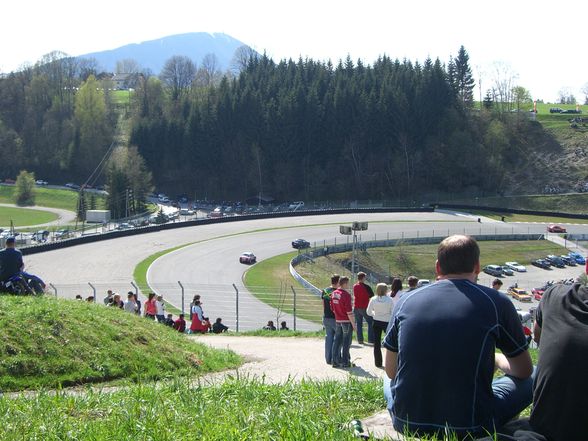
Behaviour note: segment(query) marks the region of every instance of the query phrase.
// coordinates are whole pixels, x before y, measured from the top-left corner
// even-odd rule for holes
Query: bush
[[[24,170],[22,170],[19,174],[16,180],[16,184],[15,199],[16,204],[20,206],[30,206],[35,205],[35,178],[34,173],[30,173]]]

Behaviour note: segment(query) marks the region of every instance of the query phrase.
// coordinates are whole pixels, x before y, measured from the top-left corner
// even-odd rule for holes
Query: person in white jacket
[[[381,350],[382,334],[386,332],[387,327],[390,320],[394,304],[394,299],[387,295],[388,287],[385,283],[379,283],[376,287],[376,295],[370,299],[367,309],[367,314],[373,317],[374,343],[374,358],[376,367],[382,368],[382,354]]]

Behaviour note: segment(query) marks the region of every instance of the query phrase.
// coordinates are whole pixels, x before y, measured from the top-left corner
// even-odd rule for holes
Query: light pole
[[[368,222],[360,222],[354,221],[351,226],[340,225],[340,233],[344,235],[352,235],[352,253],[351,276],[351,284],[353,285],[355,278],[355,267],[356,255],[355,257],[356,249],[357,238],[356,231],[364,231],[368,229]]]

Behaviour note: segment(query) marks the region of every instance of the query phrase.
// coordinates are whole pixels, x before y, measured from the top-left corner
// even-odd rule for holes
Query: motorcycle
[[[0,283],[0,292],[6,292],[17,295],[40,295],[44,294],[46,285],[38,276],[23,272],[12,276],[7,280]]]

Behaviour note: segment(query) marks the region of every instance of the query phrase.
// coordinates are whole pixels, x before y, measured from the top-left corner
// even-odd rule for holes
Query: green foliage
[[[356,440],[348,424],[351,420],[384,408],[381,380],[350,379],[344,382],[289,381],[283,384],[268,384],[259,379],[232,378],[222,383],[209,386],[197,384],[191,385],[179,378],[170,384],[160,388],[139,385],[113,393],[100,393],[89,391],[84,394],[70,396],[66,394],[42,394],[37,397],[0,398],[0,411],[10,423],[3,426],[3,439],[9,441],[27,439],[91,439],[96,441],[142,439],[165,440],[185,440],[190,439],[240,441],[245,440],[287,441],[314,440]]]
[[[30,173],[24,170],[22,170],[17,177],[15,187],[15,201],[17,205],[24,206],[30,206],[35,205],[35,177],[34,173]]]
[[[45,297],[38,298],[5,296],[1,295],[0,300],[0,351],[0,389],[4,391],[44,387],[53,388],[70,385],[99,382],[117,379],[130,379],[135,381],[166,378],[172,375],[193,375],[237,366],[240,358],[228,351],[217,351],[194,342],[170,328],[115,308],[108,308],[103,305],[71,300],[61,300]]]

